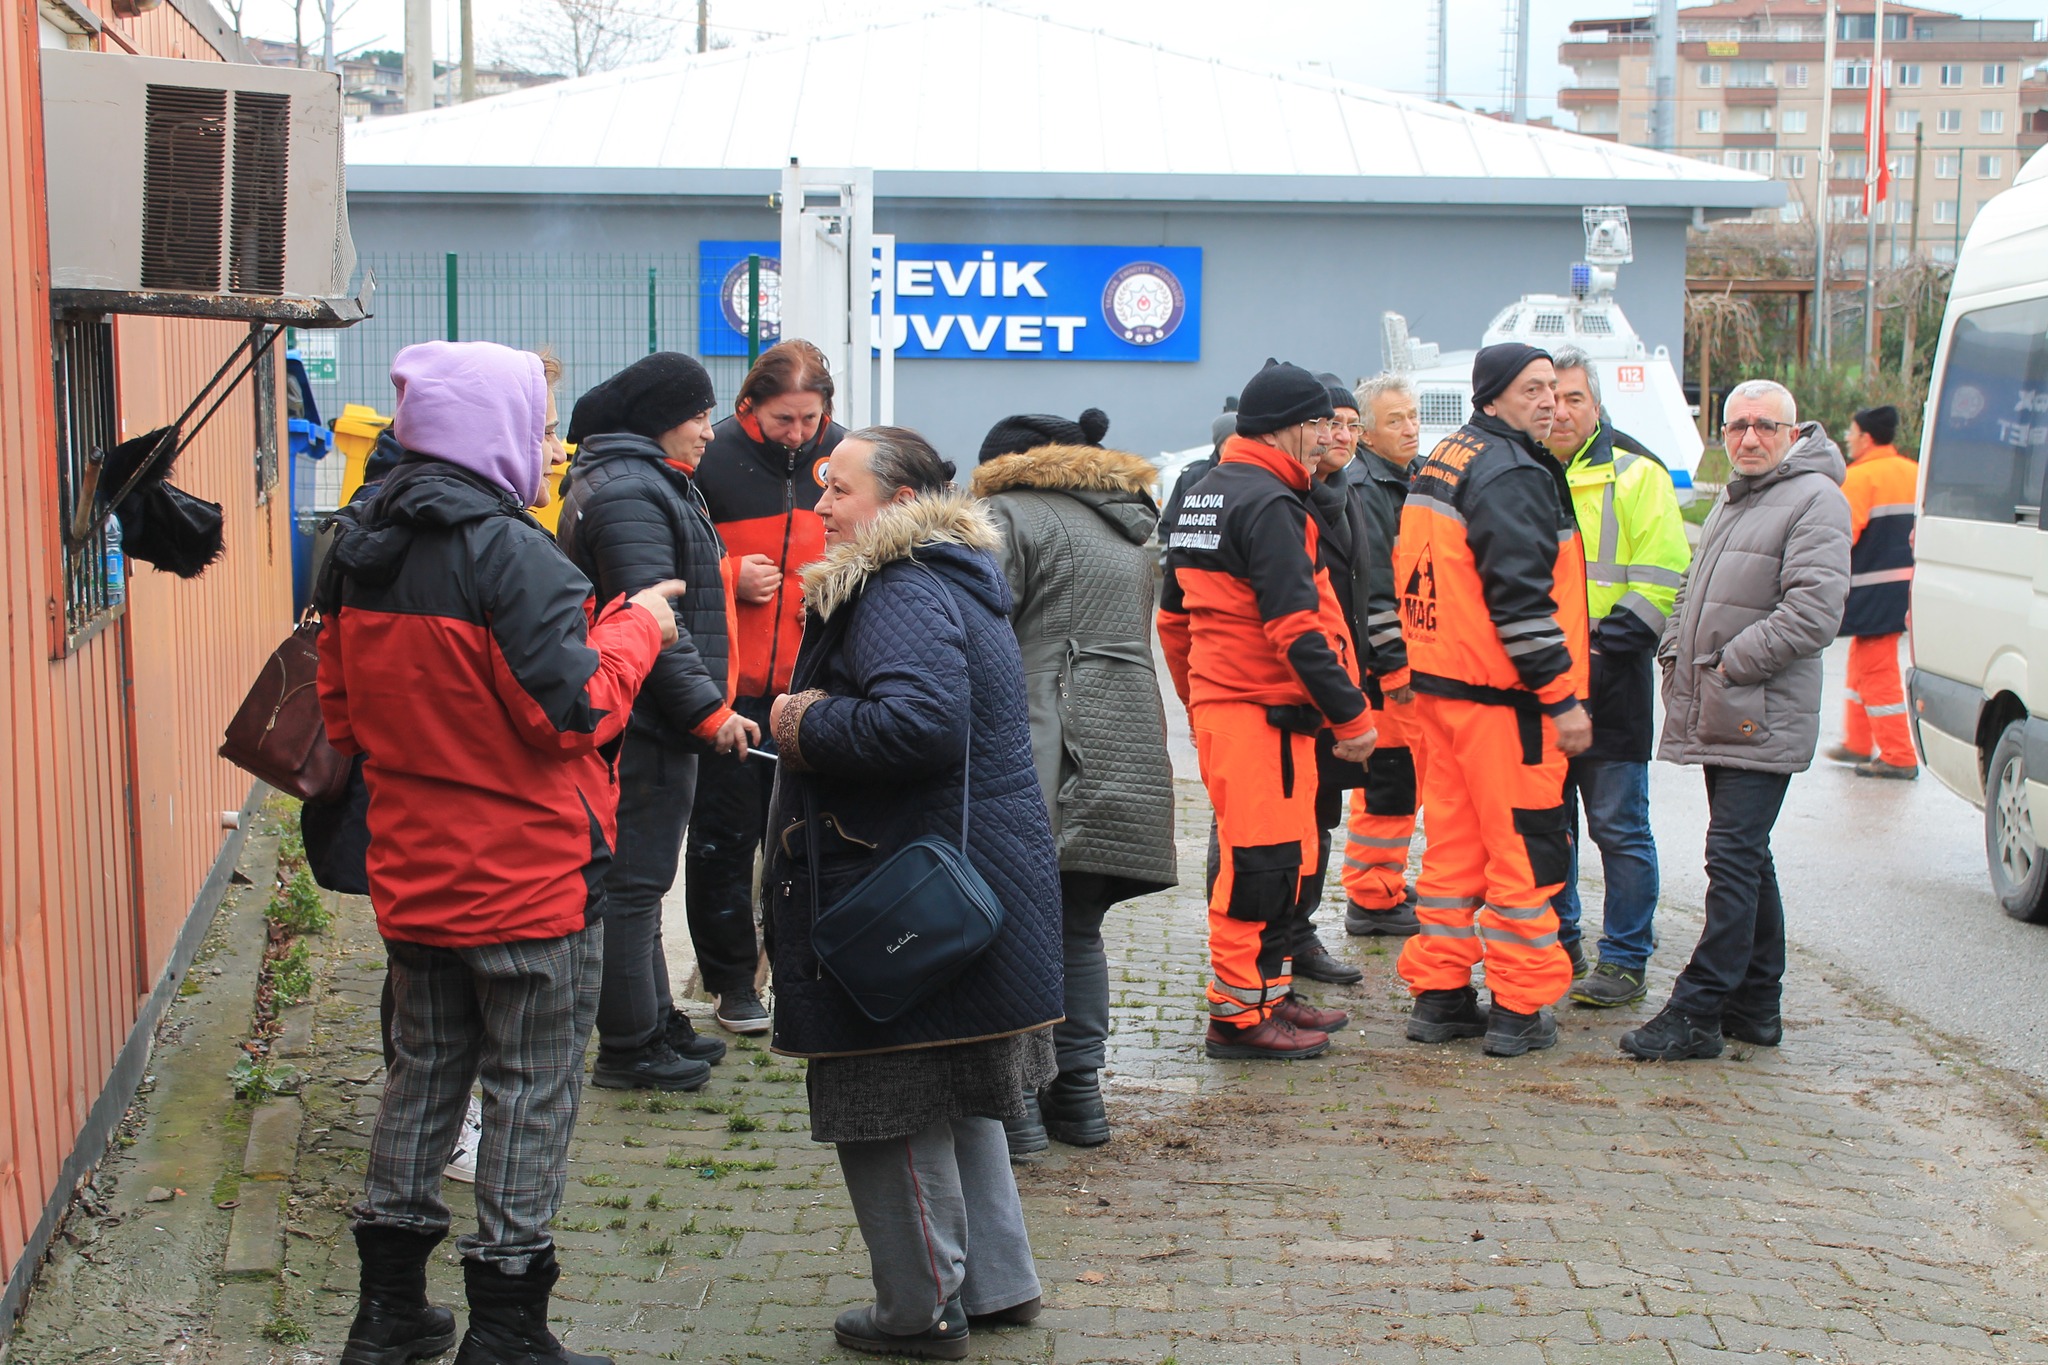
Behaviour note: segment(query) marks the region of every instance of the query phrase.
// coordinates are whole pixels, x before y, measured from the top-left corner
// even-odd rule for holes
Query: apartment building
[[[1825,196],[1830,224],[1867,224],[1861,204],[1867,159],[1865,123],[1878,16],[1878,0],[1839,0],[1832,70],[1824,57],[1826,6],[1819,0],[1725,0],[1680,9],[1675,152],[1776,177],[1788,184],[1788,203],[1761,216],[1791,223],[1806,221]],[[2010,184],[2020,164],[2048,139],[2048,87],[2035,71],[2048,57],[2040,23],[2024,19],[1973,19],[1942,11],[1885,2],[1883,56],[1891,197],[1880,209],[1879,261],[1905,259],[1916,219],[1922,254],[1951,261],[1979,206]],[[1636,145],[1650,145],[1654,91],[1652,18],[1638,16],[1574,21],[1559,56],[1574,75],[1559,97],[1582,133]],[[1864,265],[1865,232],[1842,234],[1839,261],[1852,270]],[[1823,128],[1823,96],[1832,85],[1832,109]],[[1823,185],[1823,144],[1833,158]]]
[[[403,55],[394,51],[376,51],[341,59],[336,63],[343,79],[344,117],[352,122],[405,112]],[[485,98],[562,79],[559,75],[530,72],[504,65],[482,65],[475,70],[476,97]],[[319,65],[318,50],[307,52],[302,63],[300,49],[293,43],[251,37],[243,39],[250,54],[260,64],[277,66]],[[447,62],[435,63],[434,92],[436,108],[459,103],[459,68]]]

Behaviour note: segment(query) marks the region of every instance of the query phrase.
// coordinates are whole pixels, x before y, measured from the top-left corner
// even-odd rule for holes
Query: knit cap
[[[1475,357],[1472,378],[1472,404],[1475,411],[1480,411],[1502,395],[1528,366],[1538,360],[1550,360],[1549,352],[1519,342],[1505,342],[1482,348]]]
[[[1236,427],[1237,433],[1248,437],[1269,434],[1303,422],[1335,415],[1330,394],[1323,382],[1301,367],[1269,358],[1265,366],[1245,385],[1240,396]]]

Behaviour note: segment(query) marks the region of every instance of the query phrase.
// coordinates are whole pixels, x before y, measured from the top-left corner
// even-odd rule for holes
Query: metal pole
[[[1924,154],[1924,123],[1916,123],[1914,141],[1914,168],[1912,209],[1909,230],[1909,259],[1917,264],[1919,257],[1920,220],[1924,207],[1922,197],[1922,182]]]
[[[445,280],[446,340],[453,342],[460,340],[459,323],[459,277],[457,253],[451,252],[445,254]]]
[[[1676,75],[1678,25],[1676,0],[1658,0],[1654,32],[1652,69],[1654,90],[1650,113],[1651,145],[1659,150],[1672,151],[1677,145]]]
[[[759,314],[761,257],[757,254],[749,254],[748,261],[748,361],[750,370],[758,360],[760,351],[760,318]]]
[[[1875,368],[1878,333],[1875,292],[1877,235],[1880,178],[1883,168],[1885,130],[1882,123],[1885,111],[1883,55],[1884,21],[1883,0],[1877,0],[1874,8],[1876,25],[1866,106],[1866,147],[1865,188],[1867,230],[1864,294],[1864,328],[1863,367],[1866,375]]]
[[[894,425],[896,330],[896,238],[893,234],[875,234],[880,266],[879,314],[880,345],[876,421],[883,425]]]
[[[1531,8],[1532,0],[1519,0],[1516,19],[1515,50],[1515,79],[1513,109],[1513,121],[1519,124],[1528,123]]]
[[[697,0],[696,52],[701,53],[708,51],[708,0]]]
[[[1448,40],[1448,0],[1437,0],[1435,7],[1435,67],[1433,100],[1438,103],[1446,103],[1448,92],[1447,58]]]
[[[1815,265],[1815,351],[1822,366],[1831,363],[1831,304],[1828,295],[1829,267],[1827,231],[1832,182],[1832,115],[1837,19],[1835,0],[1827,0],[1824,20],[1823,87],[1815,219],[1816,260]]]
[[[404,53],[404,81],[406,112],[430,111],[434,105],[431,0],[405,0]]]
[[[649,267],[647,273],[647,318],[648,354],[653,354],[659,350],[657,311],[657,271],[655,267]]]
[[[460,66],[459,98],[461,102],[470,102],[476,98],[476,78],[473,17],[473,0],[459,0]]]

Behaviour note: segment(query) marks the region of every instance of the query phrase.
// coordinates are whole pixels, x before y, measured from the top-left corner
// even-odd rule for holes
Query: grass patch
[[[759,1120],[744,1114],[733,1114],[728,1117],[726,1126],[729,1131],[735,1133],[749,1133],[758,1131],[762,1126]]]
[[[311,1341],[312,1335],[310,1329],[289,1316],[279,1315],[259,1329],[259,1335],[271,1342],[283,1345],[296,1345]]]

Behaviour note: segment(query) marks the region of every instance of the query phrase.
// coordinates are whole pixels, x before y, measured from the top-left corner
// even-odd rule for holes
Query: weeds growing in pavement
[[[294,935],[324,933],[331,924],[331,917],[327,909],[320,889],[307,868],[300,867],[269,904],[265,914],[274,923]]]
[[[309,950],[303,940],[294,940],[290,948],[271,963],[271,975],[274,1004],[280,1008],[301,1003],[310,997],[313,984],[313,975]]]
[[[296,1093],[299,1082],[299,1073],[291,1065],[256,1059],[245,1054],[236,1063],[229,1075],[237,1099],[259,1103],[274,1096]]]

